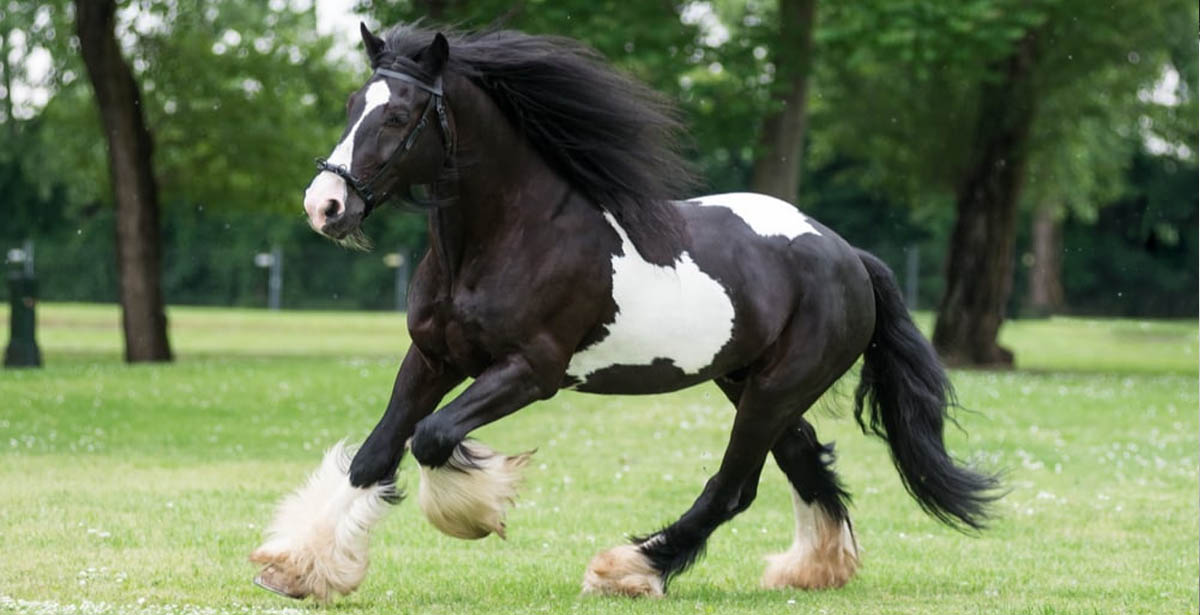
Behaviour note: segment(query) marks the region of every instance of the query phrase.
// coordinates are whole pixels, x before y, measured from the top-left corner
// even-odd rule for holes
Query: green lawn
[[[768,592],[757,589],[763,555],[788,546],[792,524],[788,489],[780,471],[766,471],[756,505],[713,535],[707,556],[660,601],[580,598],[577,589],[588,558],[631,533],[652,530],[685,510],[719,461],[732,412],[716,388],[704,386],[666,397],[604,397],[565,393],[480,431],[479,438],[502,451],[537,449],[522,498],[509,516],[509,539],[462,542],[440,535],[422,519],[414,502],[405,502],[384,521],[374,536],[372,570],[360,591],[330,608],[338,613],[1154,613],[1196,613],[1198,570],[1197,329],[1195,323],[1053,319],[1008,324],[1002,339],[1016,351],[1020,372],[955,372],[953,376],[966,410],[949,436],[954,452],[990,467],[1005,468],[1011,493],[998,505],[1001,516],[987,533],[971,538],[940,526],[920,512],[901,487],[882,442],[859,434],[847,412],[854,382],[848,379],[812,413],[822,438],[837,440],[842,474],[855,496],[852,512],[864,552],[861,574],[845,589],[823,592]],[[282,312],[193,308],[171,309],[172,342],[180,359],[173,365],[127,367],[119,362],[118,312],[110,306],[41,305],[39,338],[48,366],[40,370],[0,370],[0,613],[181,613],[310,612],[314,607],[267,594],[249,584],[255,568],[246,560],[279,497],[299,484],[327,446],[343,436],[359,441],[375,423],[407,340],[402,316],[384,313]],[[415,489],[415,474],[406,460],[401,479]]]

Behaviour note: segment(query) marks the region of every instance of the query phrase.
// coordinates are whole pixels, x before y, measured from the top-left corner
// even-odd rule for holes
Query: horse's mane
[[[683,221],[670,200],[681,197],[695,179],[680,153],[678,138],[683,128],[673,105],[657,92],[608,66],[598,51],[565,37],[530,35],[516,31],[494,30],[472,33],[443,30],[451,45],[446,71],[466,76],[487,93],[548,164],[596,205],[611,213],[626,229],[645,258],[662,264],[672,261],[683,232]],[[429,45],[436,31],[422,25],[395,25],[384,34],[385,46],[380,62],[405,62]]]

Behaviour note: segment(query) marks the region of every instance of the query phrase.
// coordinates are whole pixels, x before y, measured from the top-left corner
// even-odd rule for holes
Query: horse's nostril
[[[325,203],[322,212],[328,222],[339,217],[343,211],[343,205],[341,201],[334,199],[328,199]]]

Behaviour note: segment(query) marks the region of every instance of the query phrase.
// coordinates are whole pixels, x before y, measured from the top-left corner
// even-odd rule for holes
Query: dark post
[[[26,242],[24,250],[16,249],[10,250],[8,254],[9,269],[7,279],[10,298],[10,339],[5,351],[4,367],[40,367],[42,363],[40,352],[35,339],[35,311],[37,291],[37,284],[33,272],[33,249],[32,242]]]

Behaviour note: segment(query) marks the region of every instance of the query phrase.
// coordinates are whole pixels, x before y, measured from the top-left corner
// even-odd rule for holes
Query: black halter
[[[391,155],[372,177],[365,180],[357,177],[346,166],[330,164],[325,158],[315,158],[317,170],[331,172],[341,177],[346,183],[362,200],[368,213],[391,198],[392,194],[384,193],[381,198],[377,198],[375,182],[411,150],[423,130],[428,124],[431,113],[436,111],[440,127],[445,155],[443,166],[447,167],[452,165],[455,144],[444,102],[443,82],[440,75],[432,85],[426,83],[410,75],[385,68],[379,68],[374,72],[378,75],[407,82],[431,94],[417,123],[401,144]]]

